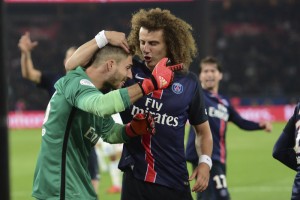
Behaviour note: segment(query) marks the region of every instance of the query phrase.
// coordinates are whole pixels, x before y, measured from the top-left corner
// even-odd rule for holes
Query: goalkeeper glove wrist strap
[[[126,124],[125,128],[126,134],[130,137],[134,137],[139,135],[137,134],[136,133],[133,129],[131,125],[131,123],[127,123],[129,124]]]
[[[140,83],[139,84],[140,88],[141,87],[143,94],[143,95],[147,95],[155,90],[159,89],[158,88],[157,83],[154,77],[152,75],[151,78],[152,79],[146,78]]]

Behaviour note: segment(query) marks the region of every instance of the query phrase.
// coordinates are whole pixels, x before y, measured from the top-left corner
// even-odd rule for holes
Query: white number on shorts
[[[213,177],[213,179],[216,183],[216,189],[228,188],[227,187],[227,185],[226,176],[223,174],[219,175],[217,175]]]

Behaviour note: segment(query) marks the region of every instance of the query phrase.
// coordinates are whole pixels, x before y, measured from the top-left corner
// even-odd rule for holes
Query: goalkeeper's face
[[[129,56],[125,59],[124,59],[117,63],[117,62],[113,64],[111,72],[109,75],[110,77],[107,82],[111,87],[113,89],[118,89],[122,87],[127,79],[129,78],[130,80],[132,77],[132,73],[131,69],[133,64],[132,63],[132,56]]]
[[[201,82],[202,87],[207,90],[212,91],[216,93],[218,92],[219,84],[220,80],[221,80],[223,75],[222,74],[218,69],[216,64],[214,63],[206,63],[201,65],[201,71],[199,75],[199,78]]]

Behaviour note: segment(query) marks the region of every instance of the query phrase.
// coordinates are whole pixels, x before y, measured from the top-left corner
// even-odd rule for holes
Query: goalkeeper
[[[127,79],[132,77],[131,66],[132,68],[132,56],[128,50],[126,40],[123,48],[110,45],[106,45],[108,40],[101,44],[106,46],[96,52],[86,68],[79,66],[60,79],[55,84],[55,92],[48,103],[42,128],[42,136],[41,147],[34,175],[34,179],[32,196],[38,199],[49,199],[54,200],[73,199],[96,200],[97,196],[93,188],[88,170],[88,158],[92,148],[97,142],[100,137],[105,141],[109,143],[130,143],[132,137],[148,134],[153,135],[155,132],[154,121],[151,114],[138,114],[133,117],[132,121],[125,125],[115,123],[111,116],[114,113],[123,111],[145,94],[168,87],[173,78],[173,72],[170,67],[166,67],[166,62],[161,62],[157,64],[155,72],[152,73],[151,79],[145,79],[141,82],[126,88],[119,89]],[[122,43],[122,34],[118,37]],[[107,93],[110,89],[118,89]],[[114,44],[111,40],[109,44]]]

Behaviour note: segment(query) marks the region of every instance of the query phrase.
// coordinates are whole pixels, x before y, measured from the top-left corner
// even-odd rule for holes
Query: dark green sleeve
[[[121,124],[115,123],[113,119],[110,117],[109,117],[104,120],[103,125],[104,125],[101,133],[101,137],[105,142],[113,144],[116,143],[125,143],[129,141],[129,137],[127,135],[125,131],[125,126]]]

